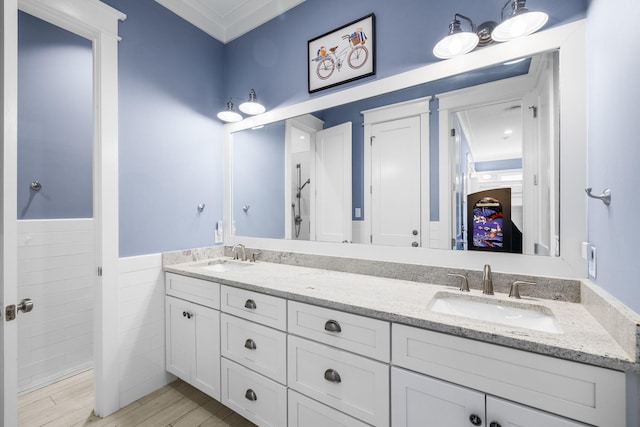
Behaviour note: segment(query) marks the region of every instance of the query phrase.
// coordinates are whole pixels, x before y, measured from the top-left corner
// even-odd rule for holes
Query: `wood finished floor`
[[[149,426],[147,427],[256,427],[252,423],[203,393],[182,381],[178,380],[148,395],[141,398],[115,413],[105,418],[99,418],[93,414],[93,371],[90,370],[70,378],[24,395],[19,398],[19,427],[77,427],[81,426],[120,427]]]

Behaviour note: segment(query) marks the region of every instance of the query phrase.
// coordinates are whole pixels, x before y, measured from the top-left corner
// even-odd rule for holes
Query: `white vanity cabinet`
[[[389,426],[389,356],[390,326],[387,322],[305,304],[290,301],[288,312],[288,384],[290,389],[289,400],[289,426],[305,426],[301,420],[310,418],[312,412],[317,418],[314,422],[318,425],[343,425],[356,426],[365,423],[375,426]],[[312,399],[313,404],[297,395],[293,391]]]
[[[207,394],[220,400],[220,341],[219,336],[220,326],[219,299],[219,285],[215,283],[178,275],[167,273],[166,278],[165,314],[166,356],[166,369],[170,372]],[[193,296],[196,301],[205,302],[210,306],[198,304],[173,296],[177,294],[183,297]]]
[[[583,427],[587,425],[564,418],[488,395],[481,392],[420,374],[393,367],[391,376],[392,416],[392,427],[417,427],[426,425],[449,426],[469,426],[506,427],[516,425],[522,427]]]
[[[440,425],[475,425],[468,421],[473,413],[484,419],[482,425],[497,427],[510,425],[533,426],[580,426],[585,424],[603,426],[625,426],[625,401],[619,397],[625,395],[625,377],[623,373],[495,345],[394,323],[392,338],[392,418],[394,427],[425,425],[416,419],[429,414],[441,413],[458,421]],[[431,405],[439,411],[427,410]],[[485,412],[485,395],[486,399],[486,416],[479,416]]]
[[[281,298],[237,288],[222,285],[221,290],[221,369],[222,383],[221,402],[249,420],[261,426],[283,427],[287,422],[287,400],[286,307],[287,301]]]

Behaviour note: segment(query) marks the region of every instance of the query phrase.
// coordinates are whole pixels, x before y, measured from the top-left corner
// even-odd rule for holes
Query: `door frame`
[[[418,116],[420,117],[420,150],[421,212],[421,238],[422,246],[426,247],[431,238],[430,225],[430,180],[429,127],[430,105],[432,97],[428,96],[372,109],[360,112],[363,116],[364,134],[364,204],[365,210],[363,224],[364,236],[370,236],[360,243],[371,244],[372,228],[371,214],[372,210],[372,164],[371,141],[373,125],[380,123]]]
[[[105,416],[119,409],[118,332],[118,269],[119,249],[118,184],[118,41],[118,23],[125,19],[126,15],[97,0],[12,0],[4,2],[3,20],[5,24],[3,84],[4,100],[4,137],[3,141],[4,163],[4,201],[8,195],[15,201],[17,180],[17,11],[21,10],[87,39],[93,44],[93,92],[94,114],[93,163],[93,207],[95,234],[96,290],[94,317],[94,346],[95,412],[97,416]],[[3,239],[4,293],[16,297],[17,263],[15,255],[17,240],[16,201],[11,206],[3,205],[3,223],[6,233]],[[5,375],[2,399],[6,404],[1,415],[7,426],[17,424],[17,365],[7,373],[8,364],[16,362],[4,360]],[[3,336],[5,348],[17,346],[17,334]],[[10,248],[13,254],[6,253]]]
[[[285,123],[285,183],[285,214],[284,218],[285,224],[285,239],[292,239],[292,230],[293,216],[291,212],[291,208],[294,198],[291,191],[293,179],[293,171],[291,165],[293,140],[292,142],[292,128],[296,128],[311,134],[310,149],[310,163],[315,163],[315,133],[323,128],[324,121],[310,114],[301,116],[287,119]],[[315,197],[315,193],[310,191],[310,197]]]

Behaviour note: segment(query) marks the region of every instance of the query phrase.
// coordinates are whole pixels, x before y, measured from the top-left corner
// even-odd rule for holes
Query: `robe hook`
[[[597,196],[592,194],[592,188],[590,187],[585,189],[586,194],[591,198],[597,199],[602,201],[606,206],[609,206],[611,202],[611,190],[607,188],[604,191],[601,195]]]

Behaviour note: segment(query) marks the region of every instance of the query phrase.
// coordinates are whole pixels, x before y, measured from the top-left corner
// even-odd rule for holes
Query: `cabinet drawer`
[[[269,426],[280,427],[286,425],[287,409],[286,387],[264,377],[223,357],[221,362],[222,374],[222,403],[249,420],[261,426]]]
[[[165,288],[166,294],[194,302],[211,308],[220,309],[220,285],[217,283],[171,273],[165,273]]]
[[[625,389],[625,375],[621,372],[610,370],[458,337],[407,326],[393,324],[392,364],[520,403],[594,425],[613,425],[611,416],[624,416],[625,412]]]
[[[385,362],[389,362],[390,354],[390,324],[387,322],[316,306],[290,301],[288,307],[288,332],[305,337]]]
[[[375,426],[389,426],[389,366],[373,360],[311,341],[289,335],[288,342],[288,386],[299,392]]]
[[[288,394],[288,427],[368,427],[370,426],[345,414],[289,389]]]
[[[286,300],[281,298],[241,289],[225,286],[221,286],[221,310],[228,313],[274,328],[282,330],[286,330]]]
[[[286,384],[286,333],[276,330],[223,313],[221,317],[221,341],[222,355],[283,384]]]

